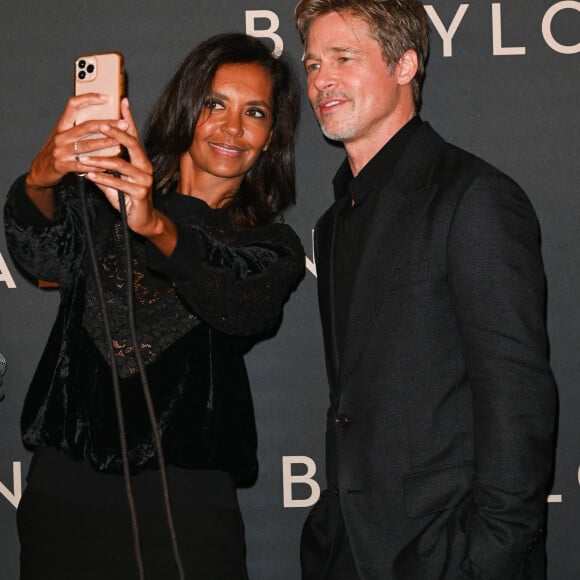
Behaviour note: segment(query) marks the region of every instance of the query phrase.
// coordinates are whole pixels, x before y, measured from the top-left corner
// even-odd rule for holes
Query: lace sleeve
[[[67,285],[80,269],[84,254],[83,230],[79,210],[79,202],[74,187],[61,185],[55,187],[56,215],[54,220],[46,219],[27,196],[24,183],[25,176],[21,176],[14,183],[9,191],[4,210],[4,221],[7,244],[9,250],[16,261],[32,276],[49,281],[55,281],[62,285]]]
[[[279,321],[284,303],[304,272],[304,252],[301,242],[291,228],[283,224],[271,224],[239,232],[227,242],[219,240],[197,225],[179,229],[178,245],[170,258],[154,267],[171,279],[178,295],[187,307],[215,328],[227,334],[248,336],[267,331]]]

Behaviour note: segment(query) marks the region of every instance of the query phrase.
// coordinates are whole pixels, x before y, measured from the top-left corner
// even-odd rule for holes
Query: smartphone
[[[124,94],[125,83],[124,60],[123,55],[117,52],[82,55],[75,59],[75,96],[92,92],[111,95],[110,101],[101,105],[92,105],[79,109],[76,122],[78,124],[87,120],[108,120],[120,118],[120,102]],[[111,156],[118,156],[121,152],[121,146],[116,146],[109,148],[86,153],[86,155]],[[101,133],[85,136],[84,139],[103,137]]]

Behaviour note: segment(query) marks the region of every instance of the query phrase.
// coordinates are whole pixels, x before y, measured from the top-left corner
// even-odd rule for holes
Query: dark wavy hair
[[[241,228],[271,222],[295,200],[295,167],[294,146],[300,108],[300,93],[294,70],[285,59],[274,57],[267,47],[257,38],[240,33],[227,33],[211,37],[200,44],[186,57],[162,92],[149,115],[145,130],[144,145],[153,165],[156,194],[162,194],[176,187],[179,179],[179,163],[181,155],[190,148],[197,123],[217,70],[223,64],[254,63],[263,67],[272,78],[274,103],[273,112],[272,137],[267,150],[262,153],[243,179],[240,190],[226,203],[232,222]]]

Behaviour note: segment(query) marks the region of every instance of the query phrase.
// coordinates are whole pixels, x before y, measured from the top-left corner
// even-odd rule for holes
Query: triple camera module
[[[92,59],[82,58],[76,61],[76,72],[78,80],[90,80],[94,77],[96,69],[96,64]]]

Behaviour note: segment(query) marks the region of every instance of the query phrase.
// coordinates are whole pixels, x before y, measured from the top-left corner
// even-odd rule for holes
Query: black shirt
[[[347,159],[337,173],[333,182],[336,199],[347,197],[338,217],[335,242],[334,269],[335,299],[337,312],[343,313],[337,319],[337,337],[340,353],[344,344],[344,336],[353,286],[360,261],[366,243],[367,225],[372,219],[375,202],[381,190],[373,184],[378,183],[383,184],[391,177],[398,159],[417,128],[422,124],[421,120],[417,115],[400,129],[367,164],[357,176],[353,177]]]
[[[255,420],[244,357],[246,351],[278,322],[284,302],[304,269],[304,252],[299,239],[288,226],[276,222],[243,229],[234,226],[224,211],[212,208],[197,198],[170,192],[157,201],[159,209],[177,225],[178,242],[170,257],[162,256],[153,245],[134,233],[130,235],[133,304],[138,349],[146,369],[149,387],[167,464],[184,469],[225,471],[239,484],[253,481],[257,472]],[[22,437],[27,447],[50,447],[72,459],[85,461],[98,472],[119,473],[123,471],[111,369],[113,363],[118,370],[130,466],[133,473],[156,468],[157,459],[132,338],[129,334],[125,252],[119,217],[97,189],[86,184],[91,236],[98,256],[97,268],[105,300],[111,339],[107,336],[80,210],[79,193],[73,183],[55,186],[55,220],[46,219],[27,196],[23,176],[10,189],[5,208],[5,229],[8,245],[16,260],[35,277],[59,282],[61,301],[57,318],[25,399],[21,421]]]

